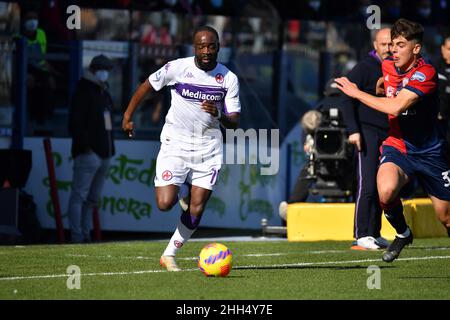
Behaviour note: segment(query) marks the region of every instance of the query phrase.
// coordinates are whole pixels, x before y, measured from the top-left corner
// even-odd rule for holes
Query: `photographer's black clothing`
[[[333,95],[331,96],[324,96],[317,104],[315,108],[318,111],[324,114],[328,113],[331,108],[335,108],[339,110],[341,115],[343,111],[341,107],[342,101],[341,103],[342,98],[341,95]]]
[[[383,140],[387,138],[388,126],[388,116],[381,112],[375,110],[350,97],[343,95],[342,102],[341,100],[344,122],[347,128],[349,135],[360,132],[362,148],[361,153],[355,148],[357,160],[357,189],[355,199],[355,216],[354,235],[355,239],[370,236],[376,238],[380,236],[382,210],[380,208],[376,181],[379,159],[379,148]],[[382,75],[381,60],[373,50],[369,55],[357,64],[350,72],[347,76],[351,82],[355,83],[359,89],[372,95],[376,95],[376,86],[377,82]]]
[[[368,236],[376,238],[380,237],[381,223],[381,215],[382,211],[379,202],[376,179],[378,165],[379,163],[379,147],[386,137],[386,131],[377,127],[366,125],[361,125],[362,152],[355,151],[357,159],[356,163],[357,165],[356,172],[357,179],[355,201],[355,216],[354,235],[356,239]]]
[[[85,154],[91,150],[95,152],[102,159],[112,157],[115,153],[113,136],[111,129],[106,129],[107,124],[105,118],[105,113],[111,115],[113,103],[112,99],[105,85],[98,80],[91,72],[87,72],[79,81],[71,101],[69,116],[69,132],[72,139],[72,157],[74,158],[81,154]]]
[[[360,132],[361,125],[368,125],[377,127],[383,129],[388,130],[388,116],[381,112],[375,110],[369,107],[355,99],[343,94],[341,103],[344,120],[346,126],[349,134]],[[356,84],[360,90],[372,95],[376,95],[376,86],[377,82],[382,75],[381,64],[381,60],[372,52],[361,61],[348,73],[347,78]]]
[[[446,63],[442,58],[436,68],[438,72],[439,80],[439,97],[440,105],[439,112],[441,119],[438,121],[441,126],[448,143],[450,142],[450,134],[448,131],[448,122],[450,119],[450,65]]]
[[[336,93],[332,93],[332,95],[325,95],[322,99],[318,101],[314,109],[318,111],[322,114],[321,126],[330,127],[335,127],[335,125],[342,126],[342,111],[340,107],[341,99],[340,95],[340,91],[337,89]],[[306,161],[303,166],[297,179],[295,183],[294,189],[286,203],[306,202],[309,195],[309,191],[312,186],[316,181],[315,179],[311,178],[309,172],[308,174],[309,161]],[[329,119],[329,115],[330,109],[334,109],[332,108],[338,109],[339,114],[338,117],[338,124],[331,124],[331,120]],[[308,133],[303,131],[302,140],[302,145],[306,144],[305,143],[305,138]],[[310,132],[311,135],[314,135],[314,132]],[[315,171],[314,174],[318,174]]]
[[[312,181],[311,179],[307,179],[308,175],[308,162],[305,162],[304,166],[303,166],[299,175],[296,181],[293,192],[292,192],[287,201],[288,204],[299,202],[306,202],[307,199],[309,194],[309,188],[311,187]]]

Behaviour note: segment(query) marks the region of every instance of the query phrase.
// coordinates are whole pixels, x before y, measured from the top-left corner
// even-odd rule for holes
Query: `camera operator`
[[[438,72],[439,82],[439,94],[440,108],[438,116],[438,122],[442,129],[447,141],[447,148],[449,148],[450,144],[450,134],[449,130],[450,112],[450,33],[444,37],[441,46],[441,56],[436,67]],[[449,156],[450,150],[447,149],[447,153]]]
[[[357,158],[357,190],[355,203],[354,235],[356,242],[351,248],[357,250],[370,250],[388,247],[388,242],[380,236],[382,211],[380,206],[376,183],[376,176],[380,154],[379,148],[383,140],[387,137],[388,121],[387,115],[377,111],[346,95],[343,95],[341,104],[345,123],[347,127],[349,136],[349,142],[356,146]],[[384,93],[377,86],[377,82],[382,75],[381,62],[390,55],[391,36],[389,28],[383,28],[376,31],[373,35],[373,43],[374,49],[351,70],[347,76],[352,81],[362,90],[373,95],[379,95]]]
[[[310,161],[306,161],[301,170],[296,182],[292,193],[287,201],[282,201],[279,206],[279,211],[280,217],[286,221],[287,206],[292,203],[301,202],[306,202],[312,185],[317,180],[314,176],[316,172],[311,172],[312,157],[314,150],[314,135],[316,130],[322,123],[324,119],[324,114],[328,113],[330,108],[336,108],[341,101],[339,88],[338,90],[333,78],[325,85],[324,96],[317,104],[316,108],[305,113],[301,119],[301,126],[304,132],[303,139],[304,137],[303,146],[305,154],[309,157]]]

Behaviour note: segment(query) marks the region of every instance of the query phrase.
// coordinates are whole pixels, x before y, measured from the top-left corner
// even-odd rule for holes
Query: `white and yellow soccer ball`
[[[199,255],[198,264],[199,269],[207,276],[224,277],[228,275],[232,268],[232,254],[230,250],[225,245],[218,243],[212,243],[203,247]]]

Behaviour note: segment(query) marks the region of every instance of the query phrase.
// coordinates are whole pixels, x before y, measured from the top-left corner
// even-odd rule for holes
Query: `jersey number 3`
[[[449,187],[450,185],[450,180],[449,173],[450,169],[449,171],[442,172],[442,176],[443,180],[447,183],[444,184],[444,187]]]

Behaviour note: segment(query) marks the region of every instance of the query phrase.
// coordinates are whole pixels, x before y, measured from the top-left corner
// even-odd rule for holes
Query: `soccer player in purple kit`
[[[171,103],[160,138],[161,148],[157,158],[155,182],[156,197],[158,208],[163,211],[168,211],[177,203],[180,186],[186,183],[189,187],[188,202],[182,213],[176,229],[160,260],[161,266],[169,271],[179,271],[175,258],[176,253],[190,238],[197,228],[206,205],[218,177],[222,161],[222,135],[218,126],[222,125],[227,128],[237,128],[240,114],[239,85],[237,76],[226,67],[216,61],[220,47],[218,32],[210,26],[202,26],[195,30],[193,40],[195,56],[170,61],[141,84],[133,96],[124,114],[122,125],[122,129],[132,135],[133,128],[132,115],[145,95],[153,90],[159,90],[165,86],[171,88]]]
[[[392,262],[397,258],[404,247],[413,242],[413,235],[405,220],[400,196],[409,190],[416,180],[420,183],[431,199],[437,217],[446,228],[450,230],[450,167],[446,158],[445,141],[437,126],[437,115],[439,110],[438,97],[437,71],[420,55],[424,30],[420,24],[404,19],[398,19],[391,28],[392,48],[392,56],[383,61],[382,68],[386,97],[376,97],[359,90],[357,86],[344,77],[335,79],[339,89],[349,96],[359,100],[366,105],[389,115],[389,130],[388,137],[382,144],[379,170],[377,176],[377,186],[381,205],[387,219],[395,229],[397,234],[394,240],[383,254],[382,259],[386,262]]]

